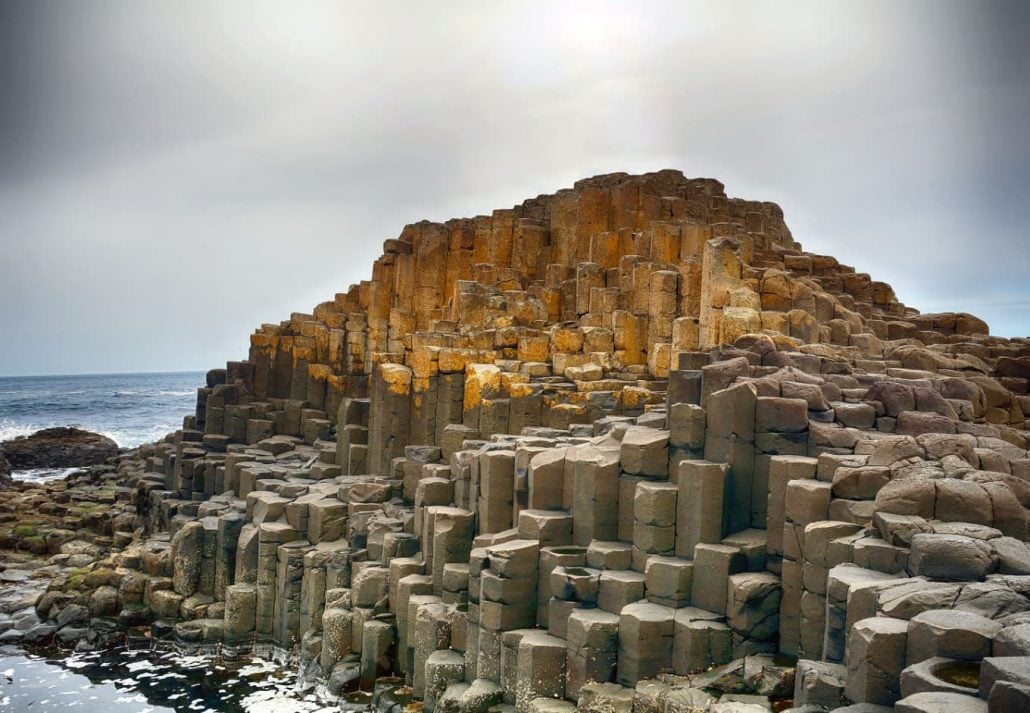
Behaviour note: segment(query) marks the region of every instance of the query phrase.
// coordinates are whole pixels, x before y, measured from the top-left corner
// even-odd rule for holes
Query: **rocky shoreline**
[[[372,280],[279,325],[263,325],[252,337],[249,359],[212,370],[181,430],[59,482],[0,492],[0,547],[47,559],[51,578],[34,607],[40,622],[18,624],[80,649],[113,646],[131,634],[193,647],[278,645],[337,692],[371,688],[390,676],[404,683],[400,698],[443,713],[676,713],[1008,711],[1030,708],[1030,340],[990,337],[986,324],[967,314],[922,315],[898,301],[891,287],[825,256],[802,252],[775,205],[727,198],[718,182],[665,171],[638,177],[613,173],[478,219],[409,225],[375,263]]]
[[[42,484],[13,482],[0,491],[0,581],[4,581],[3,619],[0,625],[0,643],[49,644],[67,621],[49,623],[39,617],[35,606],[48,587],[82,578],[95,563],[107,556],[113,546],[111,509],[117,501],[116,487],[113,483],[114,466],[101,466],[75,472],[66,479]],[[74,647],[87,632],[73,627],[57,636],[58,643]]]
[[[31,434],[0,443],[0,456],[8,471],[38,469],[56,469],[87,466],[104,463],[119,453],[119,447],[111,438],[75,427],[55,427],[37,431]]]

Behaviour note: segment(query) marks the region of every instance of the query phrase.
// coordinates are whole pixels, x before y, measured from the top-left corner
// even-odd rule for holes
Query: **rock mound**
[[[18,470],[40,468],[67,468],[93,465],[101,463],[118,454],[118,445],[109,437],[72,427],[56,427],[38,431],[32,434],[0,443],[0,463],[5,459],[11,469]],[[1,472],[4,465],[0,465]]]

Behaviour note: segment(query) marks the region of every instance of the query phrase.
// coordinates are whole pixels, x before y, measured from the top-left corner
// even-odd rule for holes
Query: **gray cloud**
[[[893,284],[902,300],[925,311],[971,309],[1004,335],[1030,334],[1029,252],[1024,227],[1030,223],[1029,59],[1023,46],[1030,24],[1025,3],[993,2],[620,3],[396,3],[380,9],[366,3],[158,2],[12,2],[0,6],[0,327],[5,335],[0,374],[202,368],[244,355],[251,328],[306,309],[368,275],[382,243],[409,221],[485,213],[599,172],[674,167],[723,180],[732,195],[780,202],[797,239],[809,250],[830,254]]]

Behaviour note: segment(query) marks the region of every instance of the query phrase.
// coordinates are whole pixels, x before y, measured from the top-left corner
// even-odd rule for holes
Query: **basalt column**
[[[371,471],[385,476],[391,473],[393,458],[404,455],[404,448],[409,442],[411,407],[411,393],[412,373],[409,368],[396,364],[381,364],[376,369],[372,379],[372,405],[369,421],[369,449],[368,463]]]

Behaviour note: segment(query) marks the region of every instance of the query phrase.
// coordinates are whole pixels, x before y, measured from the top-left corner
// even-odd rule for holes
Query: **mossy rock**
[[[13,536],[20,539],[29,538],[39,535],[37,529],[34,525],[24,524],[15,527],[12,531]]]
[[[20,548],[34,554],[39,555],[46,554],[47,550],[46,540],[39,536],[32,536],[21,539],[20,544]]]
[[[88,569],[84,568],[73,570],[67,574],[64,586],[63,587],[64,590],[77,590],[81,589],[85,581],[85,577],[89,573]]]
[[[75,533],[66,530],[56,529],[52,529],[40,534],[42,534],[47,543],[47,550],[48,554],[58,554],[63,544],[75,538]]]
[[[99,567],[88,572],[85,577],[85,582],[88,587],[92,589],[102,586],[117,586],[121,578],[114,570],[107,567]]]

